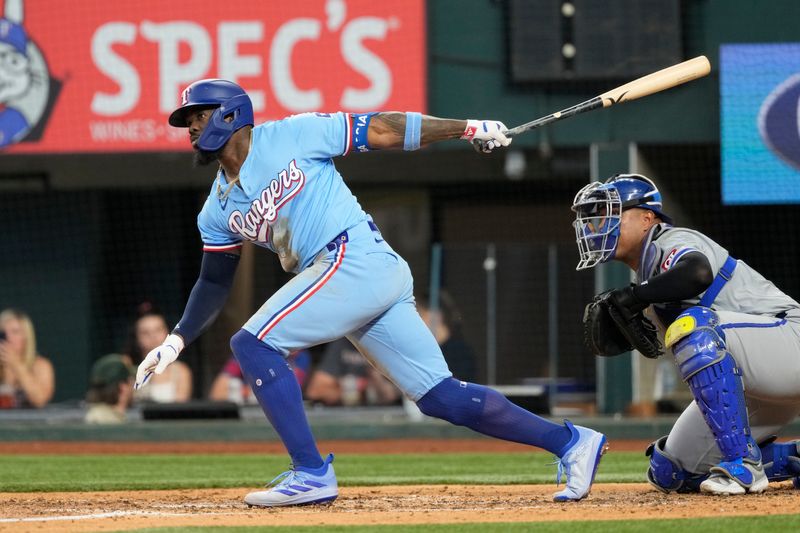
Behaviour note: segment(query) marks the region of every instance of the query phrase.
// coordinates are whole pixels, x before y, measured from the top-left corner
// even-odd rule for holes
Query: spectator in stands
[[[190,401],[192,393],[192,377],[188,365],[181,361],[176,361],[162,374],[153,374],[147,387],[141,388],[134,393],[134,401],[139,402],[172,403]],[[143,359],[145,355],[162,343],[169,333],[167,322],[163,315],[155,311],[148,302],[140,306],[138,318],[132,326],[126,351],[130,363],[137,366]]]
[[[427,297],[420,297],[416,299],[418,312],[431,330],[442,351],[448,366],[456,379],[471,382],[476,381],[475,359],[474,352],[467,342],[462,333],[462,318],[461,313],[451,295],[442,289],[439,293],[437,310],[432,310]]]
[[[53,367],[49,360],[37,353],[35,333],[33,325],[28,315],[18,310],[8,309],[0,312],[0,408],[27,407],[43,407],[52,399],[55,387],[55,379]]]
[[[400,391],[359,353],[348,340],[343,338],[327,345],[320,363],[312,375],[305,392],[306,399],[326,405],[389,405],[399,402],[401,395]]]
[[[127,357],[116,354],[110,354],[97,359],[92,368],[90,378],[90,387],[85,398],[89,404],[89,408],[85,416],[85,422],[95,424],[113,424],[125,422],[127,409],[131,403],[135,370],[131,365]]]
[[[258,401],[253,394],[248,384],[244,381],[240,366],[234,357],[231,357],[214,380],[209,393],[209,399],[213,401],[229,401],[241,405],[249,404],[258,405]],[[293,370],[301,389],[304,385],[311,363],[311,356],[307,349],[290,354],[288,361]]]

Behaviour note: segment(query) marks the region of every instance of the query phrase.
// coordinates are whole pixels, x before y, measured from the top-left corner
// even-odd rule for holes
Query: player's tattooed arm
[[[383,149],[403,149],[406,129],[406,113],[398,112],[381,112],[375,114],[371,119],[368,132],[368,140],[370,148],[374,150]],[[421,146],[444,140],[459,139],[464,133],[468,121],[462,120],[444,119],[423,115],[421,125]]]

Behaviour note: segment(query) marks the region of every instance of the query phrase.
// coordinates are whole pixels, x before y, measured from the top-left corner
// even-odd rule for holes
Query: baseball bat
[[[709,74],[711,67],[708,59],[704,56],[699,56],[694,58],[649,74],[610,90],[600,95],[573,106],[515,127],[506,132],[506,136],[512,136],[582,113],[596,109],[608,107],[628,101],[640,98],[680,85]]]

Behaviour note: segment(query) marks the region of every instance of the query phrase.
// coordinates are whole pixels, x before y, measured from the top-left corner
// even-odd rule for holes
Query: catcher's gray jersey
[[[664,224],[659,224],[652,229],[646,241],[637,275],[637,282],[644,283],[651,278],[668,270],[679,261],[684,254],[691,252],[699,252],[705,255],[711,265],[712,271],[716,274],[729,256],[728,251],[710,238],[699,232],[690,229],[674,227]],[[716,298],[711,307],[718,311],[731,311],[761,316],[782,317],[787,315],[800,317],[800,304],[778,289],[775,285],[749,266],[743,260],[738,260],[734,274]],[[658,319],[660,329],[666,328],[684,309],[698,304],[700,295],[696,298],[668,304],[656,304],[648,315],[651,320]]]
[[[777,433],[800,413],[800,361],[800,304],[739,259],[732,277],[724,286],[711,306],[717,312],[725,335],[727,348],[741,371],[752,434],[758,443],[770,435]],[[654,227],[646,240],[637,277],[640,284],[668,270],[686,253],[699,252],[705,255],[715,275],[728,257],[728,251],[700,232],[661,224]],[[719,449],[696,403],[692,402],[681,415],[670,433],[664,450],[677,460],[684,469],[701,474],[721,460]],[[699,303],[699,297],[680,302],[652,305],[645,313],[658,327],[663,339],[664,331],[683,309]]]

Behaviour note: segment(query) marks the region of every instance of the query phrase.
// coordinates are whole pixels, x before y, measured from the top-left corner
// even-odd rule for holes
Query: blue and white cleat
[[[700,485],[700,490],[705,493],[720,495],[741,495],[749,493],[759,493],[765,491],[769,482],[759,456],[757,459],[747,458],[741,458],[720,463],[710,469],[710,477]]]
[[[573,432],[574,437],[577,431],[577,440],[570,449],[565,452],[558,462],[557,484],[560,484],[562,473],[566,473],[567,481],[565,489],[554,494],[553,500],[557,502],[578,501],[588,496],[598,467],[601,459],[608,449],[608,444],[605,435],[591,429],[580,426],[575,426],[565,419],[566,426]]]
[[[743,458],[739,458],[729,461],[724,461],[709,469],[710,476],[700,486],[701,492],[719,495],[740,495],[748,493],[761,493],[767,488],[769,480],[762,461],[762,451],[752,438],[748,440],[748,455]],[[770,452],[774,464],[774,447]],[[774,472],[776,465],[772,464],[770,469]]]
[[[338,485],[332,463],[334,458],[333,454],[329,454],[320,469],[309,469],[302,467],[296,467],[279,475],[267,486],[268,490],[252,492],[245,496],[244,501],[248,506],[269,507],[331,503],[338,497]]]

